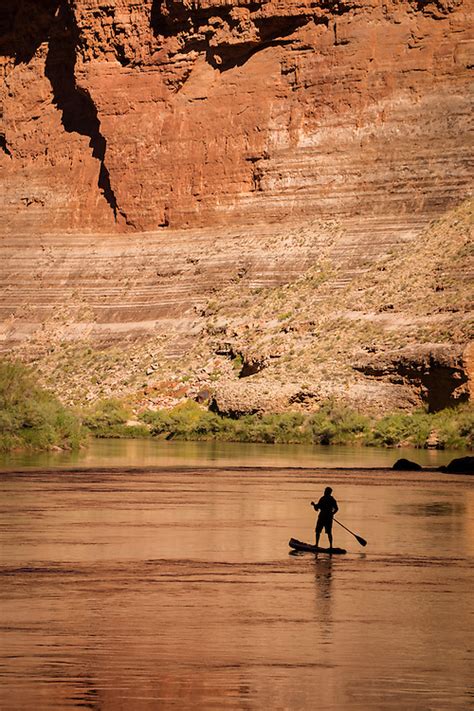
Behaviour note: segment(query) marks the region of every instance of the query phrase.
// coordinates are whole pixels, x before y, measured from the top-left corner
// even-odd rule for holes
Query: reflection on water
[[[407,515],[420,516],[435,516],[448,517],[459,516],[463,514],[465,510],[465,506],[463,502],[439,501],[434,501],[429,503],[415,504],[400,506],[399,508],[404,510]]]
[[[472,676],[472,565],[474,554],[474,490],[470,477],[437,474],[290,470],[267,471],[181,470],[174,471],[9,473],[0,474],[0,542],[2,557],[0,572],[0,708],[11,711],[87,708],[100,710],[211,709],[323,709],[327,711],[463,710],[469,707]],[[347,556],[289,554],[288,538],[312,539],[315,515],[309,504],[328,484],[332,486],[340,507],[339,519],[370,542],[363,550],[343,529],[335,531],[335,544],[348,548]]]
[[[59,467],[146,466],[202,466],[208,464],[216,466],[268,466],[321,467],[391,467],[398,458],[404,457],[427,467],[437,467],[467,453],[457,450],[417,450],[410,448],[391,449],[385,448],[308,445],[249,444],[220,442],[188,442],[153,440],[92,440],[86,448],[77,452],[55,452],[29,453],[20,452],[0,455],[0,468],[29,467]]]

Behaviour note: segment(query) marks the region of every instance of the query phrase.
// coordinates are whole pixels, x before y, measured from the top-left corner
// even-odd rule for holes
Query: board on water
[[[348,552],[344,549],[340,548],[324,548],[302,542],[296,539],[291,538],[289,542],[289,546],[294,550],[307,551],[316,553],[339,554],[345,554]]]

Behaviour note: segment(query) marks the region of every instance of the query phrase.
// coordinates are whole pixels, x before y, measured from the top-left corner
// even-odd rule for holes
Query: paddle
[[[361,546],[365,546],[367,545],[367,541],[363,538],[354,533],[349,529],[337,520],[334,517],[333,520],[350,533],[355,537]]]

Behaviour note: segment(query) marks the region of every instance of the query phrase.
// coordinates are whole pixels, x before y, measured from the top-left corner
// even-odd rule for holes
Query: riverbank
[[[314,413],[289,412],[247,415],[233,418],[224,416],[190,400],[168,410],[144,410],[137,414],[124,402],[111,399],[102,401],[83,412],[83,421],[94,436],[107,438],[152,437],[169,440],[173,439],[187,441],[212,441],[273,444],[351,445],[445,449],[469,449],[474,447],[474,407],[464,405],[431,413],[425,411],[405,412],[396,412],[377,418],[351,408],[339,401],[327,400]]]
[[[38,385],[34,372],[26,368],[19,362],[0,361],[0,453],[21,450],[39,451],[44,450],[77,450],[88,436],[77,413],[70,408],[63,405],[54,394]]]
[[[64,406],[52,393],[37,385],[34,374],[19,363],[3,362],[0,367],[0,452],[23,450],[77,450],[90,436],[106,439],[143,439],[257,444],[332,445],[447,450],[471,450],[474,446],[474,408],[468,404],[431,413],[421,410],[410,412],[399,411],[378,417],[356,410],[339,400],[327,399],[314,411],[259,413],[230,417],[214,411],[209,404],[188,400],[170,409],[137,408],[131,401],[115,399],[102,400],[80,410]]]
[[[182,466],[166,467],[149,466],[143,467],[124,466],[120,467],[75,467],[55,469],[45,468],[20,468],[4,469],[0,466],[0,478],[9,476],[20,477],[46,477],[52,474],[58,474],[76,476],[87,479],[91,476],[95,479],[102,476],[111,477],[153,475],[161,476],[168,475],[201,475],[209,476],[222,474],[239,476],[248,474],[254,476],[260,475],[264,478],[273,475],[286,475],[291,476],[299,474],[319,476],[327,476],[333,483],[344,484],[344,477],[357,476],[360,483],[373,482],[374,476],[383,481],[386,486],[388,480],[397,485],[418,482],[423,479],[423,475],[430,475],[424,481],[440,483],[451,483],[455,477],[462,481],[466,481],[473,477],[471,472],[445,472],[437,468],[424,467],[420,470],[411,472],[400,472],[387,467],[383,468],[341,467],[334,468],[324,467],[270,467],[266,466],[258,467],[231,467],[217,465],[213,467]]]

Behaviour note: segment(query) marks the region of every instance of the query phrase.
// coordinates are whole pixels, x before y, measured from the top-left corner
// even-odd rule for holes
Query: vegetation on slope
[[[125,403],[113,398],[98,401],[98,402],[83,411],[82,416],[83,423],[93,435],[99,438],[138,438],[150,436],[149,429],[143,424],[138,423],[128,424],[132,419],[133,415],[131,408]]]
[[[472,273],[474,258],[472,243],[473,201],[467,201],[448,212],[406,243],[368,246],[341,250],[346,235],[342,226],[321,223],[297,226],[286,234],[289,250],[300,240],[306,241],[326,239],[317,260],[312,262],[306,270],[277,285],[260,284],[250,268],[202,293],[202,299],[193,310],[192,332],[182,349],[173,347],[183,334],[170,326],[169,333],[159,329],[158,335],[103,344],[88,338],[78,342],[62,337],[78,313],[66,309],[61,320],[53,321],[26,343],[18,347],[18,356],[35,366],[42,383],[69,405],[86,405],[108,397],[129,398],[134,410],[168,408],[207,389],[214,394],[231,380],[238,391],[248,383],[270,383],[272,391],[289,382],[316,393],[314,403],[330,395],[348,399],[354,385],[358,386],[352,402],[355,407],[362,387],[374,385],[374,380],[359,374],[353,366],[361,354],[395,352],[402,348],[426,344],[466,344],[472,339]],[[407,376],[402,384],[408,386],[400,398],[387,396],[387,389],[382,389],[375,404],[380,412],[404,407],[402,400],[413,384]],[[239,377],[246,362],[262,364],[249,378]],[[264,251],[272,251],[271,239],[282,240],[282,234],[262,236]],[[422,402],[423,397],[416,391],[412,402]]]
[[[265,378],[270,375],[284,382],[289,377],[305,382],[318,381],[346,384],[353,379],[352,359],[361,349],[388,350],[426,343],[467,343],[472,337],[472,284],[469,280],[473,263],[472,228],[474,217],[474,202],[469,200],[432,223],[409,245],[395,245],[376,255],[364,258],[363,253],[355,257],[350,267],[327,257],[314,264],[296,279],[277,287],[254,290],[248,303],[244,306],[245,293],[241,284],[230,286],[222,293],[208,325],[208,332],[213,332],[213,321],[228,333],[235,331],[234,322],[245,310],[246,326],[235,340],[234,351],[249,352],[261,357],[268,354],[275,356],[268,367],[258,377]]]
[[[53,394],[37,385],[34,373],[17,362],[0,362],[0,451],[9,451],[15,449],[45,450],[54,448],[69,449],[78,448],[85,434],[78,417],[69,409],[63,406]]]

